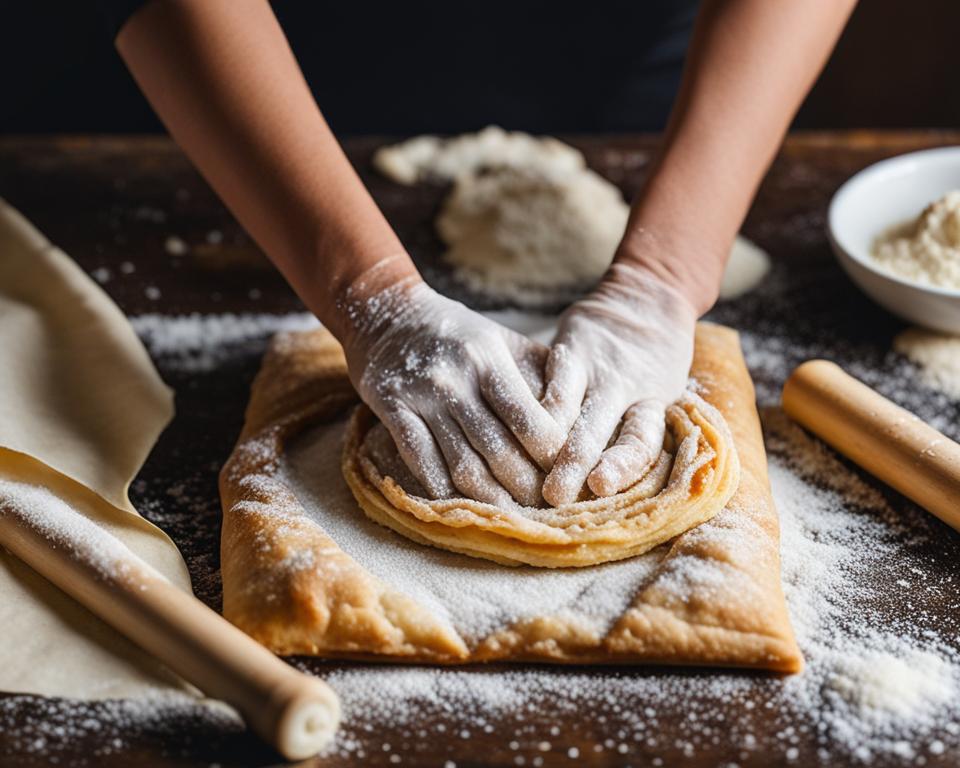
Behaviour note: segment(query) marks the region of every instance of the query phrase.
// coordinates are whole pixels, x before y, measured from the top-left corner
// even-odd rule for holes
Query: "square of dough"
[[[224,616],[278,654],[453,664],[492,660],[611,664],[646,663],[752,667],[795,673],[802,665],[780,586],[778,520],[767,480],[766,459],[752,385],[734,330],[703,323],[698,326],[692,374],[700,396],[722,414],[732,434],[741,469],[738,489],[717,515],[660,546],[631,559],[585,568],[514,568],[417,544],[370,520],[358,506],[340,471],[341,443],[349,410],[358,401],[347,377],[341,349],[325,330],[281,334],[273,340],[254,384],[242,434],[221,475]]]

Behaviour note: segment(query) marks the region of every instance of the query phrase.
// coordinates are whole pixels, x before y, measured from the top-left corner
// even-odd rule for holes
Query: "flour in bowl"
[[[936,287],[960,291],[960,191],[951,191],[940,199],[930,204],[915,221],[895,227],[879,237],[874,246],[872,253],[873,260],[887,272],[910,281]]]

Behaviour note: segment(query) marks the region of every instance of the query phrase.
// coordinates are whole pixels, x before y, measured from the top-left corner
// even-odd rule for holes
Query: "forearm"
[[[663,149],[643,191],[636,201],[618,258],[656,273],[686,295],[699,313],[706,311],[715,300],[729,248],[761,180],[795,112],[823,66],[856,2],[849,0],[705,0],[698,18],[681,87],[666,134]]]
[[[351,167],[317,107],[267,0],[155,0],[134,15],[119,34],[116,45],[136,80],[170,132],[249,233],[259,243],[312,311],[341,338],[349,332],[349,318],[336,306],[345,289],[362,273],[388,258],[384,269],[399,278],[417,274],[399,241]]]

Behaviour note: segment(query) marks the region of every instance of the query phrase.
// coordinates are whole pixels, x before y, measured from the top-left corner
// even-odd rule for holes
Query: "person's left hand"
[[[665,430],[665,409],[685,390],[692,358],[694,329],[698,314],[690,302],[653,272],[616,262],[596,290],[563,313],[546,366],[547,389],[542,403],[569,435],[542,487],[542,495],[553,506],[576,501],[585,481],[596,496],[609,496],[633,485],[661,453]],[[608,445],[623,420],[615,441]]]

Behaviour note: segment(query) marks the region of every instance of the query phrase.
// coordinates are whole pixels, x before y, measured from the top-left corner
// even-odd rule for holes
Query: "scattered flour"
[[[306,330],[320,325],[311,313],[294,313],[282,315],[264,314],[229,314],[167,316],[156,314],[146,314],[130,318],[131,323],[152,355],[160,359],[171,369],[188,372],[209,372],[233,356],[246,344],[252,341],[262,342],[274,333],[280,331]]]
[[[18,695],[0,697],[0,732],[3,736],[0,746],[0,762],[4,765],[101,765],[109,759],[109,765],[119,765],[117,758],[132,747],[139,750],[144,748],[144,740],[152,744],[158,753],[177,744],[183,757],[195,753],[197,738],[209,742],[211,732],[235,736],[244,730],[243,720],[231,709],[222,703],[172,691],[152,694],[135,700],[80,701]],[[4,762],[4,757],[15,757],[11,763]]]
[[[939,656],[929,652],[910,649],[900,657],[884,651],[872,651],[854,659],[844,659],[827,679],[827,689],[836,693],[866,721],[873,721],[881,725],[890,717],[909,722],[949,703],[956,694],[956,681],[951,666]]]
[[[958,547],[938,523],[902,500],[894,506],[872,482],[787,419],[777,406],[783,379],[802,360],[827,354],[822,345],[755,330],[741,333],[745,354],[756,382],[770,457],[770,478],[781,515],[783,586],[807,666],[800,675],[784,678],[727,671],[627,670],[496,666],[467,669],[442,669],[385,665],[331,665],[302,658],[293,663],[330,681],[345,705],[344,727],[332,749],[345,759],[368,759],[371,747],[405,765],[418,746],[495,734],[498,763],[533,765],[536,756],[663,765],[717,753],[740,763],[828,764],[842,762],[922,765],[960,749],[960,661],[957,650],[958,624],[943,617],[960,614],[955,579],[942,571],[945,547],[956,556]],[[97,753],[122,748],[143,733],[147,739],[191,729],[207,740],[210,728],[235,734],[241,726],[234,720],[210,721],[195,709],[112,702],[92,705],[14,697],[0,700],[0,729],[14,733],[13,754],[46,753],[96,731]],[[315,326],[307,315],[201,316],[164,318],[150,314],[134,321],[163,370],[210,370],[250,356],[249,342],[275,330]],[[859,356],[833,342],[828,352],[848,361],[850,372],[944,429],[953,429],[946,400],[911,383],[911,365],[891,353],[887,359]],[[208,475],[215,481],[216,465],[169,488],[166,498],[141,506],[154,519],[191,527],[196,515],[215,516]],[[548,341],[551,331],[550,319],[511,311],[490,316]],[[449,612],[451,621],[480,626],[504,608],[474,604],[479,620]],[[411,590],[429,591],[416,570],[404,577]],[[566,714],[563,732],[557,726],[556,713]],[[216,547],[215,528],[204,548]],[[202,569],[216,569],[204,553]]]
[[[934,388],[939,389],[955,398],[960,399],[960,336],[942,334],[919,328],[911,328],[898,335],[894,340],[893,346],[895,351],[905,356],[919,367],[925,383]]]
[[[897,226],[880,236],[875,243],[871,255],[877,264],[894,275],[915,282],[952,290],[960,290],[960,191],[951,191],[940,199],[930,204],[920,215],[916,221]]]
[[[176,236],[170,236],[165,240],[164,247],[166,252],[172,256],[182,256],[188,252],[189,248],[185,241]]]

